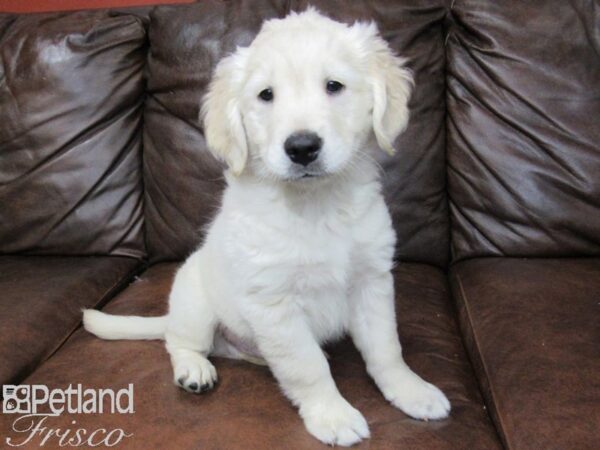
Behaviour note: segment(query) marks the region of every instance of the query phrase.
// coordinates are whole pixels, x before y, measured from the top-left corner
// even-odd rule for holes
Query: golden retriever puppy
[[[203,105],[205,134],[210,151],[228,164],[222,207],[210,227],[204,245],[189,257],[177,273],[169,300],[169,314],[159,318],[117,317],[89,310],[84,313],[84,323],[87,330],[105,339],[164,339],[173,364],[175,383],[191,393],[210,389],[218,378],[210,354],[267,363],[287,397],[297,406],[308,431],[324,443],[348,446],[370,437],[366,419],[339,393],[320,345],[349,334],[365,361],[367,369],[386,399],[415,419],[439,419],[447,416],[451,406],[441,391],[418,376],[404,362],[396,327],[393,278],[391,274],[396,236],[381,191],[378,168],[371,154],[378,150],[393,152],[392,143],[407,124],[409,116],[407,105],[412,85],[412,75],[379,35],[374,23],[356,23],[350,26],[326,18],[313,9],[266,22],[250,47],[238,49],[219,63]]]

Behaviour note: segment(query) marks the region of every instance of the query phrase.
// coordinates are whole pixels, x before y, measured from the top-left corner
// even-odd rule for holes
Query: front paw
[[[189,352],[185,357],[178,357],[174,370],[174,381],[176,385],[189,392],[198,394],[209,390],[213,388],[217,381],[217,373],[215,368],[209,360],[202,356],[193,352]]]
[[[335,401],[326,403],[324,402],[314,406],[301,408],[300,413],[307,429],[310,433],[322,442],[328,445],[350,446],[359,442],[363,439],[370,438],[369,429],[366,421],[360,412],[353,407],[344,399],[342,398]]]
[[[401,410],[406,414],[416,419],[426,420],[433,419],[431,420],[442,419],[448,417],[451,407],[449,401],[442,391],[435,386],[416,376],[410,379],[397,382],[393,388],[388,390],[386,397],[393,405]]]

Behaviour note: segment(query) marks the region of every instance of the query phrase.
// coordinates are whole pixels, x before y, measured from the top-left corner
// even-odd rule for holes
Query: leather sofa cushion
[[[306,1],[242,1],[221,2],[208,0],[196,4],[177,7],[158,7],[151,15],[149,31],[150,48],[148,64],[148,99],[145,106],[144,151],[144,174],[146,193],[146,223],[148,250],[152,261],[178,260],[185,257],[200,242],[203,227],[210,221],[218,207],[223,186],[222,168],[207,151],[199,118],[200,103],[216,63],[226,54],[251,42],[264,19],[285,16],[289,10],[302,10],[308,5]],[[397,154],[391,158],[380,151],[376,156],[384,171],[384,191],[398,235],[397,255],[399,259],[444,265],[448,258],[448,217],[445,187],[445,116],[444,43],[442,23],[446,13],[444,0],[422,0],[405,5],[401,2],[377,2],[362,0],[350,2],[315,1],[310,3],[340,21],[376,20],[384,36],[398,53],[409,58],[408,64],[415,74],[416,86],[411,102],[411,119],[407,130],[396,143]]]
[[[161,341],[103,341],[80,329],[69,340],[62,349],[27,379],[26,383],[42,383],[55,387],[76,383],[99,388],[122,388],[133,382],[135,414],[63,415],[49,419],[44,425],[59,428],[72,427],[71,420],[76,419],[77,425],[87,429],[120,428],[135,435],[127,440],[126,449],[170,448],[256,449],[277,448],[309,449],[326,448],[307,433],[295,409],[283,395],[267,368],[244,362],[214,358],[220,382],[213,391],[200,395],[189,394],[174,386],[169,359]],[[411,419],[387,403],[367,375],[362,361],[354,347],[346,341],[328,349],[333,375],[343,395],[364,414],[371,427],[372,438],[356,448],[397,449],[501,449],[500,443],[482,402],[455,323],[444,272],[430,266],[415,264],[402,264],[396,270],[397,310],[406,359],[416,371],[442,388],[453,402],[451,417],[445,421],[425,423]],[[158,315],[166,313],[166,302],[176,265],[164,263],[153,266],[105,307],[104,311],[117,314]],[[0,428],[8,429],[14,417],[0,415]]]
[[[455,260],[477,256],[600,256],[600,150],[600,59],[599,8],[592,2],[568,2],[560,0],[528,2],[513,0],[499,2],[471,0],[452,1],[451,16],[453,20],[448,41],[448,185],[451,202],[452,248]]]
[[[600,340],[600,259],[547,259],[484,258],[458,263],[451,270],[452,290],[458,304],[461,327],[488,405],[508,449],[593,449],[598,447],[598,425],[600,421],[600,355],[598,351]]]
[[[135,259],[124,257],[63,257],[41,256],[0,256],[0,360],[0,384],[13,384],[19,382],[62,345],[81,322],[81,308],[90,308],[103,303],[120,287],[130,279],[139,264]]]
[[[131,16],[112,17],[107,11],[3,16],[0,35],[0,200],[0,253],[92,255],[97,254],[142,257],[145,253],[142,234],[141,119],[144,88],[142,75],[145,59],[145,32],[141,19]]]

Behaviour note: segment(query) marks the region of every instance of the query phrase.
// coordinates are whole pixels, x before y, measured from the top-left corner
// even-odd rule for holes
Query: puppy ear
[[[387,43],[380,35],[375,24],[372,22],[367,25],[363,24],[363,36],[367,36],[367,46],[366,50],[370,58],[370,72],[373,100],[373,129],[378,145],[390,155],[394,153],[393,143],[396,138],[407,127],[409,116],[408,103],[414,83],[412,73],[404,66],[405,60],[395,55]]]
[[[239,100],[246,58],[246,49],[238,49],[235,53],[222,59],[217,65],[207,93],[204,97],[201,114],[204,120],[204,133],[208,148],[217,158],[224,161],[235,175],[241,174],[246,164],[248,153],[247,140],[240,109]]]

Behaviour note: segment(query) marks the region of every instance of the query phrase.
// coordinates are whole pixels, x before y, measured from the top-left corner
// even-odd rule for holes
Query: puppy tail
[[[85,329],[89,332],[103,339],[114,340],[119,340],[123,339],[132,340],[143,340],[164,339],[166,327],[166,316],[152,317],[128,316],[119,316],[107,314],[93,309],[83,309],[83,324]]]

